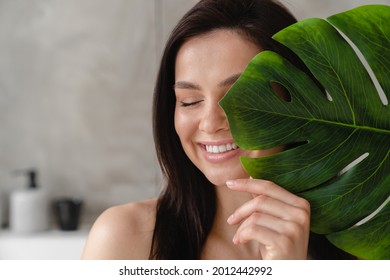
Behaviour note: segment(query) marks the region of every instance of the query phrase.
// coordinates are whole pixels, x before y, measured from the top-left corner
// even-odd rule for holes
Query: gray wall
[[[0,190],[6,194],[25,185],[25,180],[10,174],[14,170],[33,167],[39,170],[39,180],[41,187],[53,197],[64,196],[84,197],[86,204],[86,211],[92,219],[103,209],[112,205],[157,195],[160,187],[159,172],[156,162],[151,130],[151,100],[158,61],[165,41],[174,23],[197,0],[0,0]],[[316,16],[323,17],[363,4],[374,3],[389,3],[389,1],[285,0],[285,4],[300,18]]]

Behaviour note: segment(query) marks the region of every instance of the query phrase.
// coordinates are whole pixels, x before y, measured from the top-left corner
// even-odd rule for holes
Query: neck
[[[239,226],[240,225],[231,225],[227,223],[227,219],[236,210],[246,202],[252,199],[252,195],[248,193],[233,192],[225,186],[215,186],[216,190],[216,213],[214,222],[205,247],[206,251],[203,252],[203,258],[213,258],[217,259],[222,257],[226,259],[252,259],[254,254],[258,255],[257,246],[250,242],[246,244],[236,245],[233,244],[232,240]],[[216,254],[222,254],[217,256]]]
[[[235,226],[229,225],[227,222],[228,217],[236,210],[249,200],[252,199],[252,195],[248,193],[244,193],[233,191],[229,189],[225,186],[216,186],[216,215],[215,226],[224,228],[231,228],[235,233],[236,229]]]

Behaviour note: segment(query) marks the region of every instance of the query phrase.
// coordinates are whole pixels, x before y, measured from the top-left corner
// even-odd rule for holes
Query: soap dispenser
[[[10,200],[10,228],[13,232],[20,233],[32,233],[47,230],[49,227],[49,217],[47,196],[42,190],[38,188],[37,179],[37,172],[32,169],[24,171],[16,171],[17,176],[21,174],[27,177],[28,184],[26,189],[15,191],[11,193]]]

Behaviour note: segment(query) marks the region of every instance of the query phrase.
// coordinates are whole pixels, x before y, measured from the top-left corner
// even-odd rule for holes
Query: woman
[[[268,181],[251,179],[239,162],[239,156],[258,157],[280,152],[282,148],[259,151],[243,151],[235,145],[224,113],[218,103],[255,55],[263,50],[272,50],[284,56],[300,68],[305,69],[299,59],[287,49],[271,39],[271,35],[297,21],[284,7],[272,0],[200,0],[179,22],[168,40],[162,60],[156,85],[154,99],[154,134],[157,154],[165,179],[165,188],[160,198],[114,207],[104,212],[93,226],[84,251],[83,258],[104,259],[282,259],[337,258],[345,256],[319,236],[309,244],[310,229],[310,206],[307,201]],[[320,245],[324,256],[317,255],[316,245]]]

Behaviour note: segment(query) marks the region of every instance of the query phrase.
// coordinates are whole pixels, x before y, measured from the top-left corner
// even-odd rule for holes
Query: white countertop
[[[20,234],[14,233],[9,230],[0,230],[0,259],[13,260],[75,260],[80,259],[87,237],[90,228],[83,228],[76,231],[68,231],[52,230],[29,234]]]

